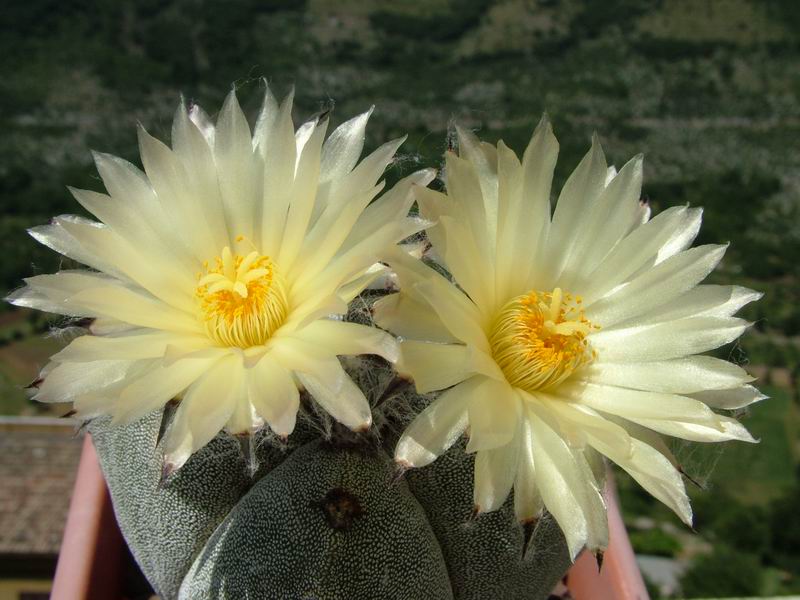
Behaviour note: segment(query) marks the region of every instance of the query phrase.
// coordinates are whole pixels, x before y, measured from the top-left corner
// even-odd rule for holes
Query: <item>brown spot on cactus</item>
[[[343,488],[334,488],[330,490],[319,504],[325,518],[330,527],[337,530],[344,530],[348,529],[353,525],[354,521],[363,515],[363,510],[357,497]]]

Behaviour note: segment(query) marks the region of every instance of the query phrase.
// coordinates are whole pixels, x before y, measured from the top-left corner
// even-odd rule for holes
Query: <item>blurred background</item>
[[[645,154],[644,196],[655,210],[686,203],[706,208],[700,241],[733,243],[712,282],[741,284],[765,292],[765,298],[743,312],[755,325],[740,342],[717,353],[750,369],[771,399],[755,406],[743,420],[761,444],[716,446],[678,445],[675,450],[692,480],[696,533],[620,475],[622,503],[630,536],[654,598],[760,596],[800,593],[800,407],[798,401],[800,342],[800,64],[800,5],[794,0],[374,0],[176,0],[7,0],[0,11],[0,256],[0,286],[4,294],[20,285],[22,277],[70,266],[28,237],[25,230],[61,213],[82,213],[64,186],[101,189],[89,149],[113,153],[138,163],[135,123],[166,141],[180,94],[215,114],[233,82],[246,112],[255,117],[265,76],[279,96],[296,84],[296,121],[333,106],[334,125],[376,104],[368,132],[368,149],[389,138],[410,134],[388,176],[391,181],[421,166],[439,166],[455,119],[491,142],[502,139],[520,153],[544,110],[549,113],[561,145],[555,189],[559,188],[598,131],[610,162],[620,166],[639,151]],[[69,408],[33,405],[22,390],[60,344],[53,317],[0,305],[0,503],[0,598],[46,598],[80,447],[70,424],[56,418]]]

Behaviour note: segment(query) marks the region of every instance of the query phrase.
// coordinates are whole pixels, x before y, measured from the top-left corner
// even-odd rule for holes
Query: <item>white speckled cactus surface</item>
[[[419,600],[423,599],[546,598],[570,563],[563,536],[554,520],[546,518],[526,530],[517,522],[510,501],[502,509],[476,518],[473,513],[471,458],[456,447],[429,469],[415,471],[400,479],[385,447],[368,436],[353,436],[327,441],[311,428],[298,433],[288,446],[279,448],[265,438],[257,439],[255,454],[259,466],[252,479],[238,441],[223,433],[189,460],[183,468],[162,483],[162,461],[156,445],[161,419],[160,411],[130,425],[111,427],[102,419],[92,424],[91,430],[111,492],[118,521],[135,558],[154,588],[164,598],[264,598],[310,600],[378,599]]]
[[[47,364],[30,390],[39,402],[73,402],[75,415],[89,422],[122,531],[146,576],[164,599],[389,600],[533,600],[545,598],[583,549],[601,556],[608,545],[608,522],[602,492],[606,461],[614,462],[688,525],[693,521],[682,470],[663,436],[704,443],[754,439],[731,413],[763,398],[744,369],[706,353],[738,338],[749,325],[734,313],[761,295],[744,287],[701,284],[723,258],[727,245],[691,246],[700,229],[702,210],[678,205],[654,216],[641,197],[643,158],[637,155],[618,170],[608,165],[598,137],[555,197],[551,185],[559,147],[548,118],[543,116],[521,157],[500,141],[493,146],[458,126],[439,172],[427,167],[405,176],[387,190],[382,177],[405,138],[389,141],[361,158],[370,109],[327,134],[329,114],[316,115],[295,129],[291,93],[280,104],[268,89],[253,130],[232,91],[214,123],[200,107],[178,104],[170,147],[139,129],[143,171],[113,155],[94,155],[108,194],[72,189],[74,196],[98,221],[66,215],[31,230],[35,239],[87,267],[32,277],[8,298],[12,303],[66,316],[71,342]]]

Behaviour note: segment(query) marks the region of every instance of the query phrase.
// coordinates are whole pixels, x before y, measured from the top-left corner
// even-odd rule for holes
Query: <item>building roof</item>
[[[60,546],[81,451],[82,439],[75,435],[76,423],[71,420],[34,417],[0,417],[0,554],[57,555]]]

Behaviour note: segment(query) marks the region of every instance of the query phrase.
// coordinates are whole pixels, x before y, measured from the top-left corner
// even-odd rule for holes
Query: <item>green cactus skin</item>
[[[565,540],[555,520],[547,516],[528,526],[529,540],[526,545],[526,531],[516,520],[511,495],[499,510],[473,517],[473,457],[465,453],[463,441],[427,467],[409,471],[406,476],[410,489],[424,509],[440,544],[447,564],[454,595],[458,600],[500,599],[505,600],[530,600],[547,597],[569,566],[570,562]]]
[[[333,450],[320,440],[303,446],[256,484],[218,528],[192,567],[180,591],[180,600],[212,598],[255,598],[311,600],[338,600],[368,598],[387,600],[449,600],[453,598],[441,550],[420,506],[403,481],[392,482],[393,463],[380,449],[368,454],[355,450]]]
[[[156,443],[161,423],[162,411],[157,411],[130,425],[109,426],[109,418],[93,420],[89,427],[112,498],[117,521],[137,562],[157,593],[164,599],[175,598],[184,575],[210,535],[251,484],[238,445],[231,436],[218,436],[186,465],[172,476],[167,485],[161,485],[162,461],[156,450]]]
[[[514,518],[511,501],[498,511],[474,517],[472,499],[473,460],[458,444],[429,467],[408,472],[398,480],[395,467],[385,450],[375,443],[334,443],[319,440],[319,434],[299,428],[285,452],[266,442],[256,445],[260,467],[251,480],[237,440],[222,433],[162,484],[162,459],[157,443],[162,416],[160,410],[133,424],[111,427],[106,419],[97,419],[90,426],[121,529],[143,571],[162,599],[369,600],[534,600],[545,599],[569,566],[564,538],[551,518],[541,519],[526,547],[526,533]]]

